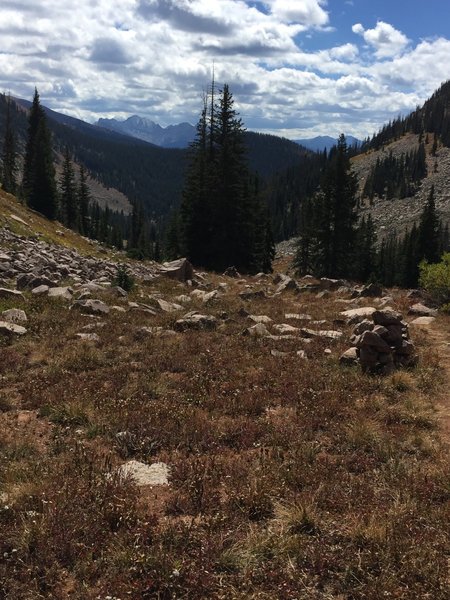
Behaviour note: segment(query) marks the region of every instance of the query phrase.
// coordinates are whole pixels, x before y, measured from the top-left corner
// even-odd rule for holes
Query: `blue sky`
[[[70,5],[59,0],[0,0],[0,90],[30,99],[36,85],[43,101],[52,108],[92,122],[101,117],[124,118],[135,113],[166,125],[183,121],[196,122],[200,110],[202,93],[209,81],[214,62],[217,81],[229,83],[242,117],[248,128],[295,138],[326,134],[337,136],[341,131],[361,138],[371,134],[390,118],[406,113],[425,100],[444,81],[450,78],[450,3],[446,0],[215,0],[80,0]]]

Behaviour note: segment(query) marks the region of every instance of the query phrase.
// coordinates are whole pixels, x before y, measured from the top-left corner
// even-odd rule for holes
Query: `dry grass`
[[[26,309],[30,319],[28,336],[12,342],[2,341],[0,369],[0,600],[129,598],[150,599],[328,599],[377,600],[381,598],[442,600],[448,597],[448,525],[450,493],[449,472],[436,427],[432,401],[444,385],[435,351],[430,350],[426,336],[418,334],[421,358],[418,368],[382,380],[337,365],[346,340],[329,345],[319,339],[304,347],[297,339],[276,342],[240,336],[250,322],[239,312],[244,303],[235,296],[244,286],[228,279],[229,291],[207,310],[194,300],[191,308],[222,316],[222,324],[216,332],[190,332],[170,337],[136,334],[140,326],[172,327],[178,314],[115,313],[101,319],[85,317],[62,303],[28,297]],[[267,314],[277,323],[284,323],[284,313],[307,312],[330,328],[341,306],[330,299],[289,295],[270,300],[258,300],[244,306],[254,314]],[[115,466],[129,458],[150,462],[163,461],[171,465],[170,487],[143,491],[114,476]],[[167,300],[187,291],[172,281],[133,291],[133,300],[158,290]],[[86,325],[93,325],[101,341],[87,344],[74,337]],[[275,347],[288,353],[305,347],[310,360],[306,361],[293,354],[275,358],[269,351]],[[212,288],[225,279],[211,275]],[[105,292],[104,299],[114,305],[117,301]]]

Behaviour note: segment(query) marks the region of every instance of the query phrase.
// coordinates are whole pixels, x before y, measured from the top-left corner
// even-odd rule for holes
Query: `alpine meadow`
[[[450,8],[439,0],[411,1],[406,9],[386,0],[212,0],[81,0],[69,7],[53,0],[3,1],[0,6],[0,259],[0,600],[448,600],[450,577],[450,73]]]

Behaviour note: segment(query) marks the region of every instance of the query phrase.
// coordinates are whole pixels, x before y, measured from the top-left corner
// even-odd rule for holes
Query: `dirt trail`
[[[443,392],[437,400],[436,409],[437,407],[437,415],[440,426],[442,437],[445,443],[450,446],[450,332],[440,328],[436,321],[428,330],[431,346],[437,351],[439,358],[439,362],[444,371],[444,374],[447,384]]]

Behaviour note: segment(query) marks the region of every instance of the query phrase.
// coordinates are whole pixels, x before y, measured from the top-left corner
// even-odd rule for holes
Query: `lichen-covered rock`
[[[211,315],[204,315],[199,313],[195,311],[191,311],[185,315],[182,319],[177,320],[174,326],[174,330],[183,332],[187,330],[209,330],[216,329],[218,323],[217,318]]]
[[[8,310],[3,311],[1,315],[4,320],[10,323],[21,324],[26,323],[28,320],[26,313],[22,310],[13,308]]]

